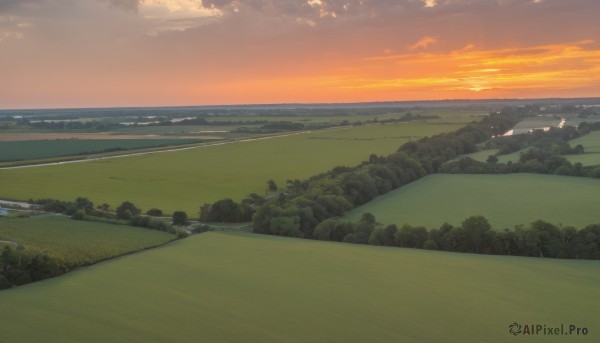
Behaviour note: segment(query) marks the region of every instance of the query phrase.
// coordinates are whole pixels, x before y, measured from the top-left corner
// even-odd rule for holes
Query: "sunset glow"
[[[338,2],[333,0],[287,1],[103,0],[67,1],[28,0],[0,2],[0,108],[184,105],[299,102],[349,102],[428,99],[475,98],[582,97],[600,96],[600,25],[596,17],[600,10],[600,2],[589,0],[560,1],[508,0],[454,0],[436,1],[406,0],[385,4],[372,0]]]

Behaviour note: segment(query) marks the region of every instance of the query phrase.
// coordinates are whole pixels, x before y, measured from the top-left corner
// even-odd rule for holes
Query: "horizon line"
[[[60,107],[10,108],[0,108],[0,112],[7,111],[28,111],[51,110],[99,110],[122,109],[162,108],[232,108],[255,107],[298,106],[302,107],[319,106],[339,106],[391,104],[429,103],[456,102],[483,103],[496,101],[501,102],[515,101],[522,102],[532,101],[583,100],[600,100],[600,96],[594,96],[592,97],[553,97],[531,98],[497,98],[475,99],[465,98],[443,99],[398,100],[367,101],[357,102],[293,102],[271,103],[243,103],[221,104],[195,105],[136,105],[118,106]]]

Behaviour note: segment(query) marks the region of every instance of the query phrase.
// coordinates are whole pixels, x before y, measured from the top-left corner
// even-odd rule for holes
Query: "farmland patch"
[[[0,162],[5,161],[28,160],[65,156],[89,154],[129,150],[135,149],[199,143],[203,141],[195,139],[99,139],[95,140],[65,139],[60,140],[43,140],[0,142]]]
[[[373,213],[379,222],[386,224],[424,226],[428,228],[438,228],[445,222],[458,226],[465,218],[475,215],[482,215],[488,219],[495,230],[510,228],[518,224],[526,224],[541,219],[555,224],[572,225],[578,227],[600,222],[597,212],[597,195],[600,191],[600,180],[595,179],[548,175],[526,174],[492,175],[437,175],[429,176],[379,197],[368,203],[351,211],[347,216],[356,220],[365,212]]]
[[[343,130],[336,129],[294,134],[266,139],[150,155],[125,157],[116,159],[11,170],[0,170],[0,197],[21,200],[50,197],[68,200],[84,195],[96,203],[108,203],[115,207],[125,200],[132,201],[144,210],[157,206],[167,213],[177,210],[182,210],[195,217],[201,204],[229,197],[237,200],[253,192],[264,195],[267,188],[265,183],[271,178],[280,186],[284,186],[287,179],[306,178],[337,166],[353,166],[367,159],[371,153],[386,155],[393,152],[411,138],[451,131],[459,128],[463,124],[441,125],[421,123],[405,123],[393,125],[363,126]],[[318,139],[318,137],[330,137],[342,139]],[[370,141],[358,138],[378,138]]]
[[[600,265],[595,261],[585,261],[489,256],[363,246],[247,234],[206,233],[176,242],[169,246],[76,271],[60,277],[1,292],[0,341],[13,342],[172,342],[206,341],[211,342],[500,342],[516,339],[507,331],[513,322],[530,321],[555,325],[565,322],[591,328],[589,337],[570,337],[578,341],[589,341],[600,318],[597,308],[600,304]],[[529,338],[536,342],[563,342],[565,337],[542,336]]]
[[[570,145],[573,147],[579,144],[584,147],[584,153],[576,155],[570,155],[564,156],[572,163],[581,163],[585,166],[600,165],[600,131],[593,131],[593,132],[570,141]]]
[[[129,252],[163,244],[173,239],[174,235],[168,233],[122,225],[115,225],[84,221],[76,221],[60,215],[41,215],[25,218],[0,218],[0,240],[14,241],[25,247],[27,251],[44,253],[62,260],[71,265],[82,265],[92,263]]]

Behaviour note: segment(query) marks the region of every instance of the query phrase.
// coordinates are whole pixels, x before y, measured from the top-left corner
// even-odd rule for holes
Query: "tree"
[[[438,250],[438,248],[437,243],[433,240],[429,239],[427,240],[426,240],[423,246],[424,249],[431,250]]]
[[[269,227],[272,233],[278,235],[282,236],[297,237],[302,237],[303,233],[300,230],[299,218],[297,217],[278,217],[271,219]]]
[[[370,212],[366,212],[361,215],[361,222],[367,223],[371,225],[375,225],[376,221],[376,220],[375,216],[371,213]]]
[[[364,213],[361,217],[360,222],[356,225],[354,243],[361,244],[368,244],[371,235],[375,228],[376,220],[375,216],[370,213]]]
[[[382,228],[376,228],[371,234],[369,238],[368,243],[370,245],[375,245],[379,246],[383,245],[384,237],[384,229]]]
[[[332,233],[334,226],[335,228],[335,219],[331,218],[332,219],[327,219],[318,224],[315,228],[313,232],[314,239],[315,238],[319,240],[331,240],[331,231]]]
[[[163,216],[163,211],[159,209],[155,208],[152,208],[146,212],[147,215],[154,216]]]
[[[242,216],[242,211],[241,206],[233,201],[232,199],[227,198],[218,201],[213,204],[210,208],[210,212],[208,217],[208,221],[223,222],[238,222]]]
[[[109,211],[110,205],[108,203],[104,203],[102,204],[97,206],[97,209],[102,211],[106,211],[105,212]]]
[[[338,241],[342,241],[348,234],[353,233],[354,229],[353,224],[350,222],[345,220],[341,220],[337,218],[329,218],[318,224],[313,233],[314,238],[321,240]]]
[[[418,248],[422,248],[428,236],[427,230],[423,227],[412,227],[408,225],[403,225],[397,232],[395,236],[396,245],[402,247]]]
[[[474,247],[474,252],[478,253],[483,248],[483,244],[487,237],[488,233],[491,229],[491,226],[486,218],[482,216],[472,216],[463,220],[462,226],[465,231],[467,244],[471,251]]]
[[[268,188],[270,192],[275,192],[279,189],[278,188],[274,180],[272,179],[271,179],[266,183],[268,184]]]
[[[493,155],[489,155],[486,161],[487,163],[491,163],[494,164],[498,162],[498,160],[497,156]]]
[[[199,216],[199,221],[202,222],[208,222],[210,218],[211,206],[209,203],[206,203],[200,207]]]
[[[134,204],[128,201],[124,201],[118,208],[117,206],[116,212],[117,218],[122,219],[129,220],[134,216],[141,214],[141,210],[137,208]]]
[[[82,210],[88,213],[93,209],[93,202],[87,198],[83,197],[78,197],[75,201],[74,205],[76,210]]]
[[[559,175],[568,176],[571,174],[571,169],[568,167],[563,165],[563,166],[558,167],[554,172],[555,175]]]
[[[531,229],[538,232],[539,242],[539,257],[555,257],[556,251],[552,251],[551,247],[557,245],[560,241],[561,237],[561,233],[558,227],[550,223],[540,220],[535,221],[530,224]],[[560,250],[559,248],[554,250]]]
[[[394,246],[395,244],[395,236],[398,229],[396,225],[392,224],[390,225],[389,225],[384,229],[383,236],[382,244],[385,246]]]
[[[71,216],[71,218],[75,220],[83,220],[85,218],[85,214],[86,214],[84,210],[80,209],[77,209]]]
[[[176,225],[184,226],[188,225],[188,217],[185,211],[174,211],[173,214],[172,219],[173,217],[173,224]]]

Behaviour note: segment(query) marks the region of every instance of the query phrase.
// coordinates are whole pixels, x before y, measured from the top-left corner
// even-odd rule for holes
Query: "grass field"
[[[123,150],[175,145],[189,144],[201,142],[201,140],[191,139],[118,139],[104,140],[100,139],[92,140],[83,140],[68,139],[64,140],[44,140],[26,141],[0,142],[0,161],[26,160],[64,156],[95,153],[119,149]]]
[[[60,258],[70,265],[81,265],[88,264],[126,253],[165,243],[173,239],[174,235],[163,232],[127,226],[106,224],[94,222],[76,221],[63,216],[55,215],[41,215],[27,218],[0,218],[0,240],[14,241],[24,246],[27,251],[42,252],[52,256]]]
[[[463,124],[445,125],[418,123],[403,123],[405,124],[366,126],[353,128],[325,130],[290,135],[282,137],[206,147],[183,151],[119,158],[107,160],[20,169],[0,170],[0,198],[13,199],[45,198],[49,197],[67,200],[72,200],[79,196],[86,196],[96,203],[108,203],[115,207],[125,200],[131,201],[144,210],[154,207],[160,208],[167,213],[177,210],[182,210],[195,217],[201,204],[228,197],[238,200],[252,192],[264,194],[269,179],[273,179],[282,187],[288,179],[303,179],[341,165],[351,166],[366,160],[371,153],[386,155],[391,153],[411,138],[455,130]]]
[[[589,166],[600,165],[600,131],[595,131],[588,134],[570,141],[570,145],[573,147],[580,144],[584,147],[584,154],[574,155],[570,155],[566,156],[569,161],[573,163],[577,163],[578,162],[585,166]]]
[[[515,224],[528,224],[538,219],[542,219],[555,224],[572,225],[579,227],[594,223],[600,223],[597,198],[600,193],[600,180],[595,179],[533,174],[512,174],[508,175],[432,175],[391,192],[349,212],[348,218],[358,220],[363,212],[372,212],[380,223],[387,224],[424,226],[428,228],[438,228],[445,222],[458,226],[465,218],[475,215],[482,215],[488,219],[494,229],[512,228]]]
[[[600,319],[600,262],[474,255],[406,249],[374,247],[246,234],[204,233],[165,247],[79,270],[61,277],[0,292],[0,342],[13,342],[317,342],[505,342],[518,339],[509,334],[508,327],[512,322],[545,324],[552,326],[575,324],[589,329],[588,336],[566,337],[576,342],[597,342]],[[523,338],[529,342],[564,342],[565,337],[531,336]]]

